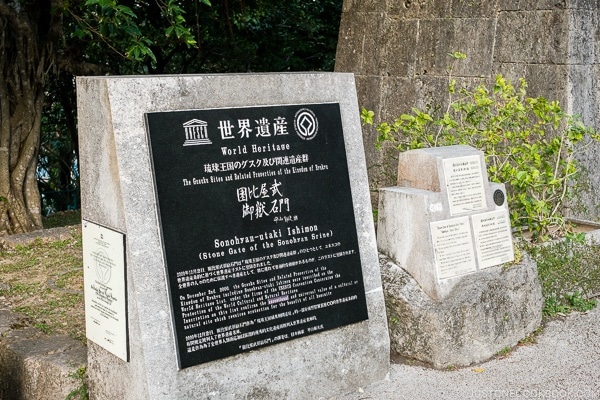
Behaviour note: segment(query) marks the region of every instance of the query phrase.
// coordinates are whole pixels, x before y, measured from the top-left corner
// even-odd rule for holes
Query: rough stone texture
[[[20,234],[11,235],[0,237],[0,244],[5,243],[11,246],[20,245],[29,245],[37,240],[46,241],[52,241],[69,239],[75,235],[81,233],[81,225],[75,225],[73,226],[69,226],[46,229]]]
[[[143,77],[103,77],[77,78],[80,141],[82,218],[126,233],[130,362],[126,364],[98,346],[90,344],[88,372],[92,399],[280,399],[284,398],[309,399],[340,394],[385,377],[389,366],[389,342],[372,217],[354,81],[352,74],[258,74]],[[317,102],[339,102],[341,111],[369,316],[366,321],[178,371],[164,264],[144,117],[144,112],[277,104],[300,104]]]
[[[483,152],[466,145],[456,145],[435,148],[415,149],[400,154],[398,162],[398,186],[407,187],[429,191],[442,192],[443,196],[447,196],[447,189],[444,184],[444,175],[443,160],[448,159],[469,156],[478,156],[481,168],[481,174],[486,195],[489,195],[487,171],[485,167],[485,161]]]
[[[460,276],[439,280],[435,263],[435,250],[431,241],[430,223],[453,218],[450,212],[447,189],[444,176],[443,159],[465,156],[479,156],[487,207],[472,214],[507,208],[506,202],[500,206],[495,205],[492,194],[497,188],[505,192],[504,185],[488,182],[483,153],[469,146],[459,145],[442,147],[412,150],[400,154],[398,162],[398,186],[380,189],[378,212],[378,228],[377,243],[379,252],[389,257],[402,268],[412,275],[429,297],[437,301],[446,298],[462,280]]]
[[[568,23],[569,15],[561,10],[551,11],[527,11],[499,12],[497,20],[496,43],[494,51],[495,62],[507,63],[560,64],[564,64],[568,55],[568,41],[564,40],[568,35],[569,27]],[[548,27],[552,27],[552,35],[542,34]],[[563,62],[555,62],[559,60]]]
[[[458,51],[466,53],[468,58],[455,64],[452,73],[459,83],[471,85],[483,81],[491,81],[496,74],[501,73],[514,81],[523,76],[529,83],[528,93],[532,96],[543,96],[551,100],[558,100],[566,112],[581,115],[584,123],[600,130],[600,75],[598,49],[600,38],[600,2],[593,0],[421,0],[389,1],[344,0],[335,71],[356,73],[360,106],[375,111],[375,120],[390,121],[414,107],[445,103],[447,98],[448,67],[452,62],[447,53]],[[587,178],[587,188],[577,196],[581,204],[572,204],[572,216],[600,221],[600,174],[595,173],[600,152],[600,145],[596,144],[582,150],[577,157],[590,172]],[[388,159],[394,157],[394,151],[380,152],[373,147],[378,133],[368,125],[364,129],[365,147],[371,187],[374,192],[380,187],[391,186],[396,179],[387,170],[391,164]],[[373,204],[378,203],[374,193]]]
[[[513,346],[540,326],[542,314],[543,300],[535,263],[529,259],[523,260],[520,264],[503,267],[494,267],[464,277],[444,301],[436,302],[430,299],[408,273],[384,256],[380,256],[380,260],[392,351],[399,355],[424,362],[441,369],[453,366],[466,366],[486,360],[505,348]]]
[[[454,18],[449,21],[445,19],[421,20],[419,26],[419,39],[418,48],[422,50],[417,52],[417,71],[423,75],[443,76],[447,74],[449,62],[448,52],[459,51],[467,52],[467,49],[481,49],[476,52],[468,53],[469,57],[463,62],[457,63],[454,67],[453,74],[457,76],[484,76],[489,73],[492,65],[492,46],[494,38],[493,34],[495,21],[487,18]],[[443,53],[436,50],[440,48],[446,48],[449,50]]]
[[[4,309],[0,309],[0,400],[63,400],[70,392],[79,388],[81,382],[70,376],[79,368],[86,365],[86,348],[80,343],[66,336],[49,336],[30,326],[30,322],[23,316]]]

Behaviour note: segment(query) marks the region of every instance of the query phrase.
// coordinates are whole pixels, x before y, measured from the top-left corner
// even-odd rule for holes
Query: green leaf
[[[134,12],[128,7],[123,5],[118,5],[117,8],[117,10],[121,13],[129,16],[133,18],[136,18],[136,16]]]
[[[464,53],[458,51],[451,53],[448,53],[448,55],[452,58],[456,60],[462,59],[466,59],[467,57],[468,56]]]
[[[373,123],[374,112],[363,107],[361,110],[361,119],[363,124],[365,124],[372,125]]]

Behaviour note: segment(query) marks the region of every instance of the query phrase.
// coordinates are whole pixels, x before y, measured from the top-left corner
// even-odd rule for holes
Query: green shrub
[[[581,236],[569,235],[566,239],[548,243],[544,245],[527,245],[526,249],[537,263],[538,273],[542,288],[542,293],[545,301],[543,313],[549,317],[559,313],[567,313],[573,310],[586,311],[595,307],[597,302],[593,298],[600,293],[600,244],[593,241],[587,241]]]
[[[462,144],[470,145],[484,152],[489,178],[492,182],[506,183],[512,226],[528,229],[539,240],[564,233],[568,228],[563,212],[566,202],[576,190],[576,176],[581,171],[573,155],[592,140],[599,140],[600,136],[592,129],[584,126],[578,118],[564,113],[557,101],[548,101],[543,97],[529,98],[526,93],[527,83],[522,78],[516,86],[499,74],[492,84],[481,83],[472,90],[457,87],[456,82],[450,75],[448,89],[448,105],[444,108],[440,105],[433,105],[424,110],[413,108],[410,114],[402,114],[392,122],[380,122],[375,126],[379,134],[376,145],[379,149],[385,144],[401,151],[421,148]],[[373,124],[374,111],[363,109],[361,115],[364,124]],[[464,58],[463,53],[453,53],[452,58],[457,59]]]

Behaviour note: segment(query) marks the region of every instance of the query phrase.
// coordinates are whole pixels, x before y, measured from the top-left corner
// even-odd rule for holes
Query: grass
[[[500,358],[504,358],[509,356],[512,352],[513,349],[510,347],[505,347],[496,353],[496,357]]]
[[[37,240],[28,245],[9,246],[0,242],[0,301],[11,309],[29,317],[31,325],[48,334],[66,334],[85,343],[85,330],[83,284],[82,250],[81,235],[77,230],[73,230],[70,238],[64,240],[48,241]]]
[[[543,325],[539,327],[534,331],[524,338],[522,339],[518,342],[518,346],[524,346],[536,344],[538,336],[542,333],[543,329]]]
[[[596,298],[600,293],[600,243],[592,241],[587,241],[582,237],[567,237],[566,240],[553,242],[542,245],[530,246],[527,250],[537,263],[539,276],[542,287],[542,291],[545,302],[543,312],[546,317],[551,317],[575,311],[585,312],[594,308],[597,304]]]
[[[75,211],[63,211],[54,213],[47,217],[43,218],[43,221],[42,221],[44,229],[48,229],[50,228],[77,225],[81,223],[81,214],[79,210]]]
[[[19,245],[12,247],[3,244],[0,237],[0,302],[7,304],[10,308],[26,315],[31,319],[31,324],[46,333],[62,333],[85,342],[82,253],[81,235],[74,229],[70,239],[45,242],[38,240],[29,245]],[[586,241],[581,237],[571,237],[566,240],[549,243],[545,245],[526,245],[523,251],[528,252],[536,260],[544,298],[544,317],[552,317],[575,311],[584,312],[593,308],[598,304],[596,298],[600,293],[600,243]],[[76,212],[55,213],[51,218],[45,219],[44,226],[53,227],[71,225],[80,221],[80,214]],[[524,343],[535,341],[535,335]],[[401,322],[391,319],[395,323]]]

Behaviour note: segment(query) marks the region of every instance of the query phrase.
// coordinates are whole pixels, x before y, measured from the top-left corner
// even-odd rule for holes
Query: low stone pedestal
[[[78,341],[64,335],[47,335],[32,326],[30,320],[23,315],[10,311],[0,302],[0,400],[63,400],[72,392],[79,388],[82,382],[75,377],[76,370],[86,365],[86,347]]]
[[[522,339],[538,328],[541,323],[543,300],[535,262],[527,258],[519,264],[504,267],[500,266],[487,269],[476,274],[464,276],[443,301],[434,301],[422,290],[417,282],[403,269],[381,254],[380,261],[392,351],[402,356],[428,363],[440,369],[452,366],[466,366],[486,360],[505,348],[514,346]]]

